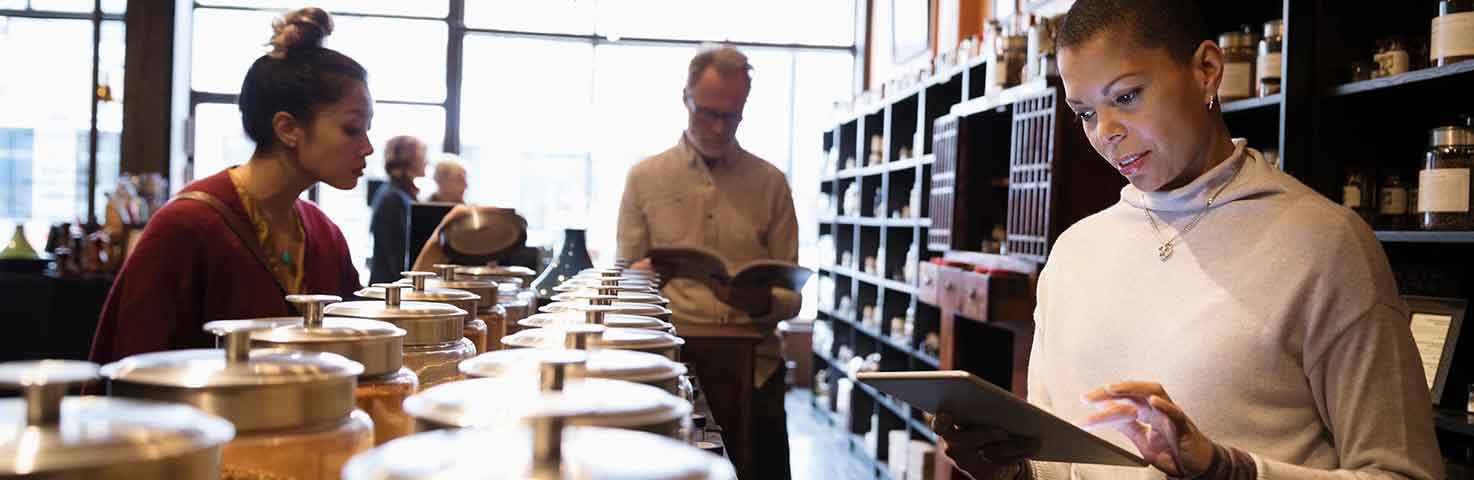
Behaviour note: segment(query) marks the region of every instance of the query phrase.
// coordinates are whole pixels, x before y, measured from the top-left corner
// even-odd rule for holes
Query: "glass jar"
[[[686,342],[681,338],[662,331],[620,328],[606,328],[601,325],[581,324],[572,324],[549,328],[536,328],[523,330],[502,340],[510,348],[571,348],[584,349],[583,344],[591,345],[597,348],[631,350],[657,354],[679,362],[679,349]]]
[[[1218,91],[1221,103],[1253,97],[1257,90],[1255,80],[1255,64],[1257,60],[1257,49],[1259,40],[1250,27],[1246,26],[1242,30],[1223,33],[1219,37],[1219,43],[1224,55],[1224,69]]]
[[[1375,211],[1373,199],[1374,192],[1372,184],[1362,170],[1357,168],[1348,168],[1346,172],[1346,178],[1343,186],[1342,205],[1354,211],[1371,225],[1372,216]]]
[[[222,478],[227,480],[310,479],[338,479],[345,464],[356,454],[370,450],[374,447],[375,426],[367,413],[355,409],[345,420],[323,426],[286,432],[269,432],[241,435],[221,449]]]
[[[445,383],[464,379],[456,367],[459,363],[476,355],[475,347],[468,339],[460,338],[445,343],[405,346],[404,365],[415,373],[420,379],[422,389]]]
[[[355,391],[356,403],[359,409],[367,413],[373,421],[374,431],[374,444],[378,446],[390,440],[414,433],[412,420],[403,410],[403,401],[418,391],[419,385],[418,376],[407,367],[401,367],[398,371],[383,375],[368,377],[361,377]]]
[[[1407,228],[1408,208],[1408,191],[1399,172],[1393,171],[1384,174],[1379,191],[1379,209],[1378,213],[1380,229],[1402,230]]]
[[[565,312],[556,314],[542,313],[533,315],[519,322],[519,326],[525,328],[534,328],[555,327],[563,325],[586,323],[603,325],[613,328],[626,328],[656,330],[674,334],[675,330],[673,325],[653,317],[623,314],[606,314],[602,312],[587,312],[583,314]]]
[[[1430,133],[1430,147],[1426,154],[1424,168],[1420,171],[1418,209],[1422,215],[1421,228],[1429,230],[1474,230],[1474,219],[1471,215],[1470,205],[1471,189],[1470,173],[1474,166],[1474,126],[1447,126],[1433,129]],[[1466,125],[1470,122],[1470,117],[1465,117]]]
[[[1379,41],[1379,50],[1375,58],[1378,68],[1378,75],[1384,77],[1408,72],[1410,68],[1410,55],[1404,42],[1401,37],[1394,36],[1385,38]]]
[[[288,295],[285,300],[294,304],[303,315],[289,324],[252,332],[251,339],[254,347],[271,347],[306,351],[335,353],[360,363],[365,368],[354,391],[357,406],[368,414],[373,421],[375,444],[381,444],[395,438],[413,433],[411,421],[399,405],[417,390],[419,380],[412,371],[403,367],[403,344],[407,331],[386,322],[357,318],[323,318],[325,305],[339,301],[339,297],[328,295]],[[281,319],[265,319],[273,322]]]
[[[1263,24],[1263,37],[1259,42],[1258,48],[1257,63],[1255,68],[1259,97],[1268,96],[1277,93],[1281,90],[1283,37],[1284,29],[1282,20],[1272,20]]]
[[[0,478],[81,479],[120,480],[138,478],[166,478],[217,479],[220,473],[220,446],[231,440],[236,431],[229,422],[186,405],[93,396],[65,396],[66,388],[97,378],[98,365],[86,362],[57,360],[0,363],[0,387],[21,390],[20,398],[0,399],[0,466]]]
[[[468,312],[463,318],[463,336],[471,340],[472,344],[478,347],[478,353],[485,345],[486,328],[484,324],[475,326],[475,315],[479,308],[479,301],[482,297],[476,293],[458,288],[447,288],[439,285],[460,284],[465,282],[456,282],[453,277],[449,280],[436,278],[437,273],[427,272],[406,271],[400,273],[405,277],[395,283],[411,285],[413,289],[402,293],[402,300],[441,303],[452,305]],[[383,288],[371,286],[354,293],[358,296],[365,298],[383,299],[386,295]],[[446,270],[453,275],[455,270],[454,265],[436,265],[436,267],[450,267]],[[477,281],[469,283],[486,283]]]
[[[225,336],[223,349],[194,349],[139,354],[102,367],[109,395],[189,404],[230,421],[236,427],[236,438],[221,448],[221,469],[223,479],[248,478],[338,479],[343,464],[352,456],[373,447],[374,426],[368,414],[356,408],[354,389],[364,366],[334,353],[271,349],[250,349],[252,332],[263,329],[261,321],[218,321],[205,324],[206,331]]]
[[[1474,58],[1474,0],[1444,0],[1439,2],[1439,15],[1432,19],[1430,40],[1429,59],[1437,67]]]
[[[448,304],[433,302],[401,301],[401,291],[411,287],[401,284],[379,284],[372,286],[385,296],[383,301],[362,301],[334,303],[324,308],[324,314],[378,320],[390,323],[406,331],[403,343],[402,365],[412,371],[418,376],[422,388],[461,378],[455,366],[459,361],[475,356],[475,345],[468,339],[464,338],[465,310]]]
[[[688,371],[684,365],[655,354],[625,350],[600,349],[588,351],[586,363],[580,376],[635,382],[659,388],[673,395],[688,399],[682,392],[680,380]],[[537,376],[542,363],[565,354],[564,350],[521,348],[486,353],[460,363],[460,369],[468,378],[503,378],[519,376]]]

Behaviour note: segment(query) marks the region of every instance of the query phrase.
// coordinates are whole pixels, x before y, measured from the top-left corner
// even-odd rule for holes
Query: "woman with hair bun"
[[[238,102],[244,131],[257,144],[252,156],[242,164],[190,183],[147,224],[136,250],[125,262],[109,293],[94,336],[90,360],[104,364],[136,353],[213,345],[201,326],[211,320],[284,316],[295,312],[283,300],[285,294],[326,293],[349,296],[360,286],[345,239],[335,224],[315,205],[299,196],[319,181],[343,190],[354,188],[373,149],[367,135],[373,115],[373,102],[366,84],[367,71],[356,61],[322,45],[334,28],[331,16],[319,8],[302,8],[274,21],[269,52],[255,60],[243,80]]]

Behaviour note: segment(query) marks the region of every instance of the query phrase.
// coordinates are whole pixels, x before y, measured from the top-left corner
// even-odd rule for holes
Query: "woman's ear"
[[[301,140],[304,135],[304,129],[302,124],[291,114],[283,111],[279,111],[274,114],[272,118],[272,125],[274,134],[278,141],[284,146],[289,149],[294,149],[298,147]]]
[[[1204,40],[1198,47],[1193,56],[1191,64],[1195,79],[1202,89],[1202,101],[1206,104],[1211,103],[1213,98],[1217,93],[1223,79],[1224,63],[1223,51],[1216,43],[1210,40]]]

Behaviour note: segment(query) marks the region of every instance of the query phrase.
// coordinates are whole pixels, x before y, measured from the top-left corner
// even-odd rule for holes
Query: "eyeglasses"
[[[741,112],[725,112],[707,108],[696,105],[690,96],[686,96],[685,101],[686,105],[690,111],[698,115],[704,120],[709,122],[724,121],[729,124],[736,124],[742,121],[743,117]]]

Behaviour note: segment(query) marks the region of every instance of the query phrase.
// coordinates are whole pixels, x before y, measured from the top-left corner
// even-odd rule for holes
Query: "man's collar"
[[[712,162],[708,163],[705,156],[700,153],[695,147],[689,139],[688,132],[683,131],[680,140],[680,145],[686,153],[689,158],[689,164],[694,167],[700,165],[710,169],[732,164],[737,161],[743,156],[745,152],[735,140],[727,157],[716,159]]]

